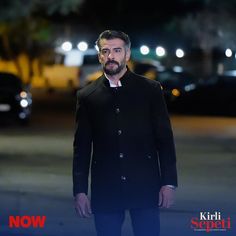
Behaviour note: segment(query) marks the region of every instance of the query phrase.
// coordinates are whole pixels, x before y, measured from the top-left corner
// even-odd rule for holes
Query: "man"
[[[76,210],[81,217],[89,217],[93,212],[95,221],[95,225],[98,236],[120,236],[126,210],[129,211],[135,236],[159,236],[159,207],[169,208],[173,203],[175,188],[177,184],[176,157],[173,136],[170,122],[160,84],[156,81],[147,79],[130,71],[127,66],[131,53],[131,45],[129,36],[120,31],[106,30],[100,34],[96,43],[99,49],[98,57],[104,72],[98,79],[78,92],[78,101],[76,117],[77,125],[74,140],[73,187]],[[88,196],[89,180],[89,172],[91,171],[91,204]]]

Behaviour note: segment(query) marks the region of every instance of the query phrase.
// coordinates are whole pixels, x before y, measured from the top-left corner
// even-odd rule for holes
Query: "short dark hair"
[[[100,43],[101,39],[105,39],[109,40],[118,38],[124,41],[125,45],[126,48],[130,48],[131,46],[131,44],[129,36],[125,33],[121,31],[111,30],[106,30],[101,33],[96,41],[96,44],[99,50],[100,50],[101,46]]]

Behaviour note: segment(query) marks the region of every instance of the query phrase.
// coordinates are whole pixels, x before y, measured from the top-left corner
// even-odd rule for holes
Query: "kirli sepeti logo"
[[[191,228],[195,231],[204,231],[208,233],[212,232],[213,231],[226,231],[231,229],[231,220],[230,216],[223,216],[220,211],[211,212],[205,211],[201,211],[203,212],[199,212],[199,216],[197,217],[193,217],[191,220]]]

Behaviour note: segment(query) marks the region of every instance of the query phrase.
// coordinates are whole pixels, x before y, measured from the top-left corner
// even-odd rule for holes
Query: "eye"
[[[115,51],[117,53],[119,53],[123,50],[120,48],[116,48]]]
[[[108,49],[102,49],[101,52],[102,55],[105,55],[109,54],[110,50]]]

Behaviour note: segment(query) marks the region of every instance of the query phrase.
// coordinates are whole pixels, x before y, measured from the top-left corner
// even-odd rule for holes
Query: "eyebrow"
[[[104,50],[113,50],[122,49],[122,47],[117,47],[113,48],[109,49],[111,48],[102,48],[101,51]]]

